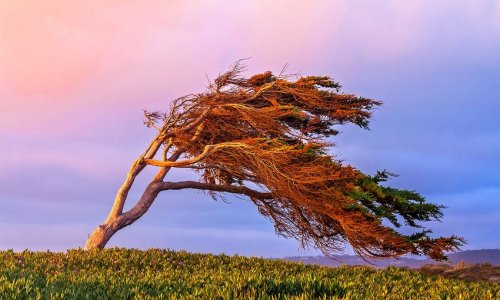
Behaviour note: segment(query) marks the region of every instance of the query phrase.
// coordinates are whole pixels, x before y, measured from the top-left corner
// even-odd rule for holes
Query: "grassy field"
[[[75,250],[64,253],[38,252],[18,252],[6,251],[0,252],[0,299],[206,299],[500,299],[500,283],[478,282],[470,282],[425,275],[419,273],[402,269],[390,268],[383,270],[376,270],[366,267],[351,267],[329,268],[281,261],[247,257],[203,254],[194,254],[164,250],[150,250],[146,251],[118,249],[110,249],[92,253]]]

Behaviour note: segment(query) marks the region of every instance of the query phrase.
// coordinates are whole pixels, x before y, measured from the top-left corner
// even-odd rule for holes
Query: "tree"
[[[369,176],[327,153],[332,145],[327,139],[338,134],[336,125],[351,123],[367,130],[372,108],[382,102],[340,92],[340,85],[327,76],[310,76],[291,79],[283,74],[277,76],[267,72],[247,78],[243,76],[245,69],[240,60],[227,72],[220,75],[208,86],[206,92],[182,97],[172,102],[168,113],[145,111],[145,124],[158,132],[146,149],[132,164],[123,184],[119,189],[108,217],[88,238],[85,249],[103,248],[111,237],[119,230],[133,223],[146,213],[160,192],[169,190],[196,189],[205,191],[214,198],[226,193],[245,196],[256,205],[259,212],[274,223],[277,234],[297,239],[303,247],[314,246],[327,255],[342,250],[347,243],[362,257],[393,257],[408,253],[425,255],[434,259],[446,259],[444,252],[457,250],[464,240],[455,236],[434,238],[429,237],[430,230],[422,228],[421,221],[440,220],[443,206],[428,203],[416,192],[387,187],[381,184],[392,175],[385,171]],[[155,166],[158,170],[133,208],[124,213],[123,208],[135,179],[148,166]],[[199,181],[173,182],[164,180],[172,168],[188,168],[199,174]],[[400,233],[402,222],[421,231],[411,234]]]

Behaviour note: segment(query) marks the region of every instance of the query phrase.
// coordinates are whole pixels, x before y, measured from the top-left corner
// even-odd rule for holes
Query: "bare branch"
[[[178,167],[190,165],[198,162],[202,160],[211,154],[220,149],[225,148],[235,147],[244,148],[248,147],[248,145],[243,143],[237,142],[227,142],[229,143],[224,143],[212,145],[205,146],[203,152],[197,156],[187,160],[179,161],[160,161],[152,159],[144,159],[144,162],[149,165],[161,167]]]
[[[159,189],[162,190],[169,190],[192,189],[206,190],[209,191],[224,192],[236,194],[241,194],[246,195],[253,198],[260,199],[270,199],[275,198],[272,193],[268,192],[262,192],[256,191],[244,186],[230,185],[221,185],[205,183],[193,181],[183,181],[179,182],[164,182],[160,184]]]

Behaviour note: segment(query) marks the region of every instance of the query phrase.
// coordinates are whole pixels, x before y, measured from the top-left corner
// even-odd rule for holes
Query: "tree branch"
[[[253,198],[260,199],[271,199],[276,197],[272,193],[268,192],[259,192],[244,186],[226,185],[221,185],[191,181],[182,181],[180,182],[164,182],[160,184],[159,189],[162,190],[174,190],[187,189],[185,188],[204,190],[212,191],[223,192],[246,195]]]
[[[195,128],[202,123],[203,123],[209,114],[212,110],[212,108],[207,109],[201,113],[199,117],[188,124],[184,127],[177,129],[183,132],[188,132],[193,129]],[[166,133],[165,136],[166,138],[173,137],[176,135],[176,130],[172,130],[172,131]]]
[[[162,161],[151,159],[144,159],[145,164],[161,167],[177,167],[189,165],[193,164],[200,161],[209,155],[218,150],[223,148],[232,147],[236,147],[245,148],[249,145],[239,142],[226,142],[228,143],[223,143],[212,145],[206,145],[202,153],[197,156],[190,159],[185,160],[181,161]]]
[[[169,166],[167,167],[162,167],[153,178],[153,181],[157,182],[158,181],[162,181],[170,170],[172,168]],[[173,162],[175,162],[184,152],[184,150],[182,149],[177,149],[171,156],[170,158],[166,159],[166,161]]]

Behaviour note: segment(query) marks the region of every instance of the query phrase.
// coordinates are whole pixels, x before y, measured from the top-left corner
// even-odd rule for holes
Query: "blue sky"
[[[207,75],[212,78],[239,58],[249,57],[249,74],[270,70],[277,72],[288,62],[290,72],[305,75],[330,75],[343,85],[343,91],[384,101],[384,105],[375,111],[370,131],[348,126],[339,128],[343,133],[333,140],[337,145],[331,152],[367,173],[387,169],[400,175],[389,182],[392,186],[417,190],[430,201],[447,206],[443,222],[429,224],[437,235],[461,235],[469,242],[463,249],[500,248],[500,240],[500,113],[500,4],[496,1],[319,1],[308,3],[299,1],[190,2],[146,1],[140,5],[127,0],[120,4],[94,2],[90,4],[49,1],[39,5],[32,1],[0,2],[0,108],[0,249],[62,250],[83,246],[87,235],[105,219],[117,190],[130,164],[146,145],[154,133],[142,125],[142,109],[166,109],[170,100],[188,93],[203,91]],[[232,204],[217,202],[197,191],[177,191],[161,194],[149,212],[135,224],[119,232],[110,242],[110,246],[147,248],[152,247],[179,249],[191,251],[266,256],[280,256],[319,253],[315,250],[299,251],[297,241],[276,237],[271,223],[260,216],[253,205],[240,199],[228,198]],[[140,185],[132,191],[130,200],[134,200],[142,190]],[[172,179],[190,177],[185,173],[177,173]]]

